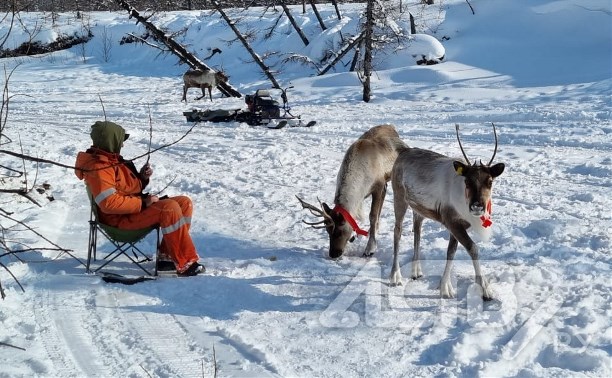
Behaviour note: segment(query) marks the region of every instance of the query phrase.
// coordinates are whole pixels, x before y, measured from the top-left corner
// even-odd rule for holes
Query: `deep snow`
[[[360,83],[354,74],[341,70],[317,77],[313,68],[289,63],[279,76],[283,85],[294,85],[288,94],[294,113],[319,121],[315,127],[274,130],[234,123],[199,123],[183,141],[152,155],[154,192],[168,185],[163,194],[188,194],[196,203],[192,234],[208,273],[189,279],[164,278],[131,286],[105,284],[68,256],[42,250],[21,255],[26,264],[9,257],[0,258],[26,287],[23,294],[5,270],[0,270],[0,278],[8,296],[0,304],[0,341],[26,350],[0,345],[0,377],[134,376],[212,377],[215,357],[219,376],[380,377],[417,376],[610,376],[612,345],[610,282],[612,136],[612,7],[606,0],[470,1],[477,14],[472,15],[466,1],[452,0],[429,8],[411,5],[421,30],[441,40],[446,51],[445,62],[432,66],[416,66],[409,50],[379,58],[371,103],[362,103]],[[390,189],[383,210],[376,256],[366,260],[361,255],[366,242],[359,238],[340,261],[327,258],[327,235],[300,222],[310,218],[295,198],[296,194],[310,202],[333,201],[336,174],[346,148],[367,129],[381,123],[393,123],[407,144],[460,157],[453,126],[459,123],[467,155],[487,162],[493,150],[492,121],[498,129],[500,144],[496,159],[508,166],[494,186],[493,238],[482,245],[481,264],[498,299],[483,306],[474,291],[473,268],[465,250],[459,247],[454,268],[455,300],[440,300],[438,287],[444,264],[447,232],[433,221],[425,222],[422,244],[424,277],[417,281],[408,280],[412,250],[411,217],[405,218],[402,245],[403,287],[388,287],[393,241],[393,194]],[[117,44],[124,33],[142,31],[123,13],[89,13],[96,37],[88,45],[38,58],[5,59],[2,64],[10,70],[19,63],[10,81],[11,103],[6,133],[14,142],[3,147],[71,165],[77,152],[89,146],[88,127],[103,116],[99,98],[103,99],[108,118],[123,125],[132,134],[122,153],[129,158],[148,151],[150,108],[153,128],[153,148],[177,140],[190,128],[181,112],[195,108],[245,108],[244,99],[223,98],[214,90],[214,101],[194,101],[196,90],[188,92],[189,104],[181,103],[181,74],[186,68],[151,47]],[[84,188],[70,169],[41,163],[37,180],[49,183],[55,200],[39,208],[20,198],[3,197],[1,208],[37,227],[37,231],[82,259],[86,258],[88,203]],[[190,27],[182,42],[203,58],[213,46],[224,50],[206,63],[227,70],[231,83],[245,95],[270,86],[238,43],[227,44],[233,35],[215,13],[195,11],[163,14],[153,20],[174,30]],[[332,7],[319,6],[329,30],[322,33],[313,14],[294,13],[312,41],[305,49],[285,19],[272,39],[253,42],[260,55],[271,50],[298,52],[318,58],[338,28],[354,33],[361,5],[343,6],[343,21],[337,21]],[[276,20],[276,15],[252,8],[237,26],[264,30]],[[71,15],[63,15],[64,22],[40,36],[81,28]],[[105,27],[113,42],[109,62],[102,60],[102,31]],[[48,246],[30,234],[18,233],[26,244]],[[116,263],[122,271],[136,273],[128,263]],[[4,156],[1,165],[22,164]]]

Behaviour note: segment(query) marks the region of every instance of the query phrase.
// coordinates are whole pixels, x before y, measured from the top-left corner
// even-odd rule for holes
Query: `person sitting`
[[[160,253],[158,265],[159,270],[165,270],[160,265],[171,261],[179,276],[194,276],[205,271],[204,266],[199,263],[199,257],[189,233],[193,209],[192,201],[188,196],[160,197],[144,193],[143,190],[148,184],[153,172],[151,166],[147,163],[138,171],[132,161],[125,159],[119,154],[124,142],[129,136],[120,125],[107,121],[97,121],[92,125],[90,134],[93,144],[88,150],[77,153],[75,174],[79,179],[84,180],[91,193],[98,208],[99,221],[107,225],[126,230],[141,229],[155,225],[159,225],[163,237],[160,246]]]

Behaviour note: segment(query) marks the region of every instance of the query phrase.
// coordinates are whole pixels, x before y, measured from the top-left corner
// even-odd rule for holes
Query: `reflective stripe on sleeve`
[[[94,199],[97,205],[98,205],[107,198],[117,192],[115,188],[110,188],[108,189],[103,191],[98,194]]]

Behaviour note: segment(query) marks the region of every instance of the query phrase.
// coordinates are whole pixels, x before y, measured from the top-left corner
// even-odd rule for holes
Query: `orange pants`
[[[141,212],[134,214],[124,215],[115,227],[129,230],[144,228],[154,225],[159,225],[163,236],[160,248],[160,254],[169,256],[175,264],[177,271],[181,273],[199,259],[196,249],[189,233],[193,208],[192,202],[190,198],[186,196],[176,196],[161,200],[151,205]]]

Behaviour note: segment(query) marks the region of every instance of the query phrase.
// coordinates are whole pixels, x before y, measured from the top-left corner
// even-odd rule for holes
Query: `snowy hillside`
[[[314,14],[296,7],[294,15],[311,42],[306,48],[284,17],[267,41],[260,31],[252,45],[261,54],[272,52],[282,86],[294,85],[288,94],[293,113],[318,123],[312,128],[287,127],[277,130],[237,123],[199,123],[184,140],[150,156],[154,172],[151,192],[190,195],[196,207],[191,232],[207,273],[193,278],[163,278],[131,286],[104,283],[98,276],[88,275],[75,259],[42,249],[46,244],[33,235],[21,233],[19,242],[41,247],[40,251],[0,258],[26,289],[24,294],[6,271],[0,268],[0,280],[8,298],[0,302],[0,377],[213,377],[215,360],[219,377],[395,377],[428,376],[610,377],[612,373],[610,254],[612,243],[612,8],[609,2],[594,0],[471,0],[475,15],[464,0],[448,0],[430,7],[410,5],[420,32],[433,36],[443,45],[446,55],[441,65],[417,66],[408,46],[377,56],[377,70],[372,78],[373,101],[362,103],[361,85],[355,73],[348,72],[352,53],[332,72],[318,77],[314,67],[289,62],[281,66],[283,54],[298,52],[317,61],[341,31],[354,35],[363,4],[345,5],[339,21],[332,6],[319,5],[328,29],[322,33]],[[493,237],[481,246],[481,266],[491,283],[496,300],[483,304],[476,293],[472,263],[462,246],[457,251],[452,278],[457,299],[439,299],[439,285],[445,262],[448,233],[442,226],[426,220],[421,241],[424,278],[409,280],[412,251],[411,216],[405,217],[402,244],[403,287],[388,286],[393,250],[393,192],[389,190],[383,208],[376,255],[363,259],[364,238],[358,238],[340,260],[328,259],[328,235],[301,222],[312,219],[295,198],[332,203],[337,172],[347,147],[370,127],[385,123],[394,124],[406,144],[460,157],[454,126],[460,123],[463,144],[469,157],[489,161],[494,145],[491,123],[496,124],[500,143],[495,161],[507,164],[493,190]],[[1,66],[15,70],[8,85],[12,97],[5,134],[14,141],[1,148],[72,165],[78,152],[90,147],[89,126],[102,118],[101,97],[108,118],[124,126],[131,135],[122,152],[127,159],[144,154],[149,146],[149,108],[153,127],[152,148],[176,141],[192,126],[181,113],[193,109],[245,109],[244,98],[224,98],[213,90],[213,101],[194,101],[197,90],[190,90],[187,104],[181,101],[183,64],[147,45],[118,43],[126,33],[141,34],[144,30],[124,13],[87,13],[94,37],[87,45],[37,58],[2,59]],[[3,196],[0,207],[32,225],[47,238],[86,259],[89,206],[84,188],[71,169],[41,163],[36,180],[50,184],[54,200],[40,208],[21,198]],[[219,16],[206,10],[160,14],[151,20],[172,30],[189,29],[178,41],[203,59],[216,47],[223,51],[206,62],[229,73],[231,84],[244,95],[271,86],[232,34]],[[277,21],[278,14],[255,9],[228,12],[241,17],[239,29],[265,31]],[[57,25],[40,32],[41,40],[82,30],[72,15],[62,15]],[[112,265],[123,273],[138,273],[127,262]],[[1,165],[22,164],[3,154]],[[26,37],[16,30],[11,43],[18,44]],[[14,225],[5,218],[0,218],[3,229]],[[103,53],[110,40],[110,57]],[[367,227],[367,216],[358,223]]]

